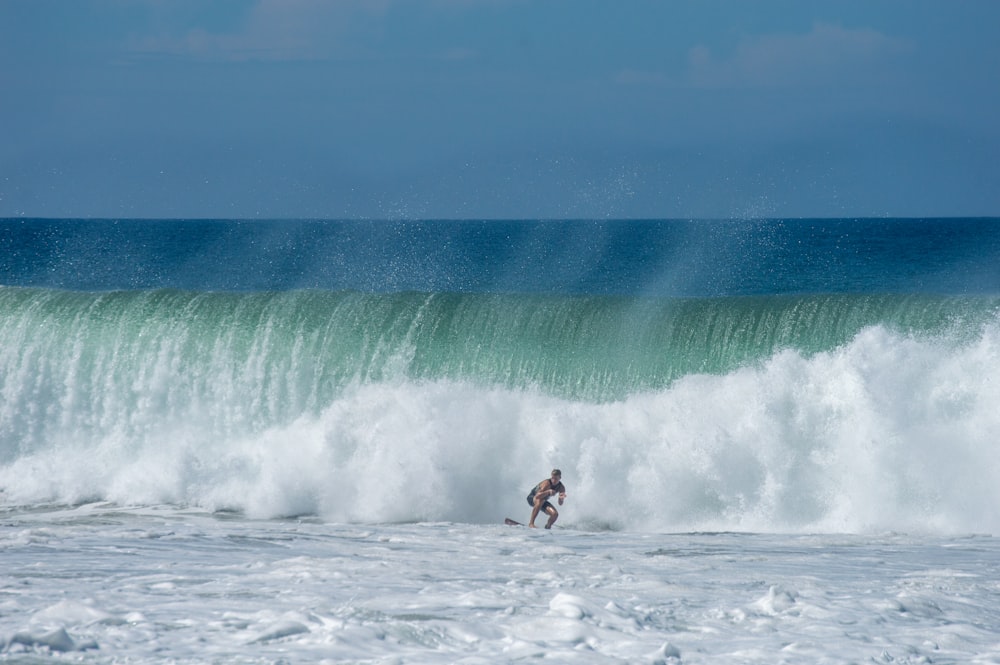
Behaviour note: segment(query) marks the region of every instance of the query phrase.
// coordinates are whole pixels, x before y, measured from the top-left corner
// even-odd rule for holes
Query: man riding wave
[[[532,510],[528,526],[535,529],[535,519],[541,510],[549,516],[545,528],[549,530],[558,518],[558,511],[547,499],[558,494],[558,504],[562,505],[566,497],[566,490],[561,481],[561,470],[553,469],[549,478],[538,483],[531,491],[527,498],[528,504],[532,506]]]

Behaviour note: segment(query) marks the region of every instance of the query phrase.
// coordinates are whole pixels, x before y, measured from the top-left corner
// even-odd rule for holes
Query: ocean
[[[14,662],[388,662],[484,663],[530,661],[651,663],[1000,662],[1000,322],[1000,219],[927,219],[254,221],[0,219],[0,660]],[[554,467],[560,468],[569,494],[553,531],[503,526],[504,516],[527,522],[526,493]]]

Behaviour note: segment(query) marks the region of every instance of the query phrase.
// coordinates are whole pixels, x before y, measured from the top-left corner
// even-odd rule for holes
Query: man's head
[[[561,471],[558,469],[553,469],[551,473],[551,480],[556,483],[560,482],[561,478]]]

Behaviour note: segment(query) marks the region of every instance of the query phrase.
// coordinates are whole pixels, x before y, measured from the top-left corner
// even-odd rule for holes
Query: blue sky
[[[527,218],[1000,215],[1000,3],[995,0],[604,0],[0,0],[0,216],[121,217]]]

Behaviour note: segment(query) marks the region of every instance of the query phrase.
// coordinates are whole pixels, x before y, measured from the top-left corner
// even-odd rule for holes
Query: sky
[[[980,0],[0,0],[0,216],[148,218],[357,218],[363,219],[881,217],[998,216],[1000,206],[1000,1]]]

